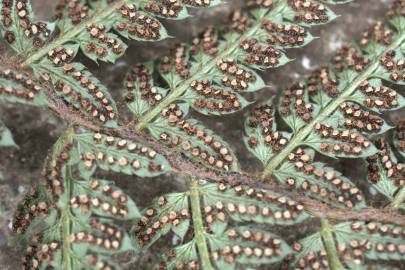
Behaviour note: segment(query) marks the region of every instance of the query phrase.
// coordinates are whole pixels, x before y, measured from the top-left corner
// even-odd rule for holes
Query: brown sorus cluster
[[[327,14],[327,10],[325,6],[321,4],[314,2],[299,0],[292,0],[288,2],[290,6],[296,13],[293,20],[300,22],[304,22],[308,24],[315,24],[324,23],[328,22],[329,18]]]
[[[153,107],[160,102],[164,97],[158,92],[156,88],[151,85],[152,77],[152,71],[143,65],[140,64],[131,69],[127,76],[126,87],[128,91],[125,97],[127,102],[133,102],[136,98],[137,94],[134,92],[139,92],[142,99],[146,101],[149,106]]]
[[[67,11],[67,16],[69,17],[72,24],[75,25],[79,24],[79,23],[88,18],[89,14],[89,7],[87,4],[83,4],[83,2],[79,0],[60,0],[56,8],[57,15],[56,13],[55,18],[56,19],[62,19],[65,15],[64,13],[66,9]]]
[[[244,61],[250,65],[259,65],[269,67],[273,67],[279,64],[279,59],[282,55],[279,51],[271,46],[267,46],[260,44],[257,39],[250,39],[246,40],[242,40],[240,43],[240,48],[247,53],[247,55],[244,60]]]
[[[395,59],[396,53],[394,50],[388,52],[383,56],[381,57],[380,62],[387,70],[391,72],[390,77],[391,80],[396,81],[405,80],[405,59],[401,59],[397,60]]]
[[[277,152],[281,150],[288,142],[287,138],[284,137],[281,132],[273,131],[273,127],[275,119],[274,118],[274,109],[272,104],[265,104],[263,105],[257,105],[248,120],[248,125],[252,128],[260,128],[264,138],[265,143],[270,146],[271,146],[273,150]],[[248,143],[251,148],[255,148],[258,144],[258,139],[254,137],[250,137]]]
[[[249,8],[259,8],[257,7],[271,8],[273,4],[273,0],[248,0],[247,4]]]
[[[323,250],[319,252],[310,252],[303,257],[299,259],[297,263],[294,268],[296,270],[308,270],[308,269],[312,270],[329,269],[328,256],[327,251]]]
[[[98,191],[102,193],[104,197],[108,198],[108,200],[104,200],[97,197],[96,196],[92,197],[86,194],[83,194],[72,198],[70,201],[72,208],[76,209],[80,207],[83,212],[87,214],[91,208],[99,209],[105,212],[118,217],[125,218],[128,214],[128,206],[127,208],[128,197],[122,193],[119,189],[117,189],[112,185],[103,185],[97,180],[93,180],[90,186],[91,190],[95,192]]]
[[[280,109],[280,113],[285,117],[291,115],[292,111],[296,112],[298,117],[302,119],[304,122],[308,123],[312,120],[312,116],[313,108],[312,104],[306,102],[305,92],[306,90],[303,84],[296,82],[287,88],[287,90],[283,92],[283,95],[280,103],[281,105]]]
[[[101,24],[96,25],[94,24],[87,24],[86,28],[90,36],[95,42],[91,42],[86,44],[86,53],[94,53],[98,57],[102,58],[107,56],[110,49],[115,55],[120,55],[124,52],[124,48],[122,44],[118,40],[107,33],[105,25]],[[104,46],[101,45],[106,45]]]
[[[396,91],[390,88],[383,86],[373,87],[367,80],[361,83],[360,89],[365,96],[364,102],[363,104],[368,108],[375,108],[383,110],[392,109],[398,107],[398,95]]]
[[[221,81],[223,85],[231,88],[235,90],[239,90],[243,91],[248,89],[249,83],[252,83],[256,81],[256,77],[253,73],[242,68],[238,66],[237,62],[233,59],[228,59],[224,60],[219,58],[216,63],[218,70],[222,72],[224,76]]]
[[[48,52],[48,58],[54,65],[58,66],[62,66],[67,63],[71,61],[74,56],[74,52],[72,49],[63,47],[64,46],[60,46]]]
[[[198,36],[193,39],[191,48],[190,49],[190,53],[192,54],[196,54],[202,51],[203,52],[209,55],[214,56],[218,53],[219,40],[217,38],[214,27],[210,26],[209,26],[201,33]]]
[[[365,56],[357,49],[353,47],[347,46],[343,46],[342,48],[338,50],[338,51],[333,59],[334,66],[337,71],[341,72],[346,69],[351,69],[356,71],[359,72],[363,71],[368,65],[371,61]]]
[[[361,191],[353,185],[345,181],[332,170],[325,170],[324,168],[314,165],[311,160],[311,157],[305,153],[301,148],[292,153],[288,156],[288,160],[294,164],[296,170],[302,172],[306,175],[310,175],[315,176],[316,179],[331,187],[332,188],[324,187],[326,185],[320,185],[312,183],[306,180],[302,182],[301,186],[299,188],[304,191],[308,191],[312,193],[317,197],[326,198],[332,202],[339,204],[344,204],[347,208],[352,208],[362,201],[363,201],[363,196]],[[286,178],[286,184],[292,187],[296,188],[296,180],[292,177]],[[338,194],[333,190],[339,190]]]
[[[25,196],[22,202],[18,206],[15,214],[13,219],[12,228],[14,233],[20,234],[24,234],[30,225],[33,220],[37,217],[45,218],[49,214],[50,210],[50,203],[40,200],[39,194],[39,190],[32,188]]]
[[[191,84],[192,89],[196,91],[200,95],[204,96],[204,98],[197,98],[194,103],[195,107],[202,109],[206,109],[209,111],[217,111],[221,112],[223,111],[228,112],[238,110],[241,108],[241,104],[236,95],[229,91],[227,91],[221,88],[215,88],[211,86],[211,82],[207,80],[202,81],[193,81]]]
[[[44,173],[45,181],[45,185],[49,193],[56,197],[61,196],[64,192],[64,183],[62,170],[63,166],[65,166],[69,160],[70,156],[70,152],[73,147],[73,144],[66,144],[57,156],[55,160],[51,160]]]
[[[210,5],[211,4],[211,0],[182,0],[183,3],[187,5],[198,7],[206,7]]]
[[[271,45],[286,47],[291,47],[303,45],[306,37],[308,33],[306,29],[297,25],[289,24],[280,24],[273,22],[270,20],[265,20],[262,24],[262,28],[266,30],[269,33],[267,37],[267,42]]]
[[[1,14],[3,15],[3,19],[2,23],[6,29],[12,27],[13,24],[18,24],[21,28],[21,30],[25,36],[29,38],[33,38],[32,42],[34,46],[39,47],[43,46],[44,40],[39,36],[49,37],[50,31],[45,23],[41,22],[36,23],[32,22],[30,17],[28,5],[28,0],[16,0],[18,1],[3,0]],[[5,32],[5,38],[8,43],[13,44],[16,38],[16,34],[10,30]],[[17,22],[13,21],[12,11],[15,8],[17,15]]]
[[[405,152],[405,120],[404,120],[400,122],[399,123],[396,128],[396,132],[397,146],[399,151]]]
[[[384,139],[380,139],[375,142],[376,147],[380,150],[379,153],[369,157],[367,157],[368,165],[368,178],[371,182],[376,183],[381,180],[379,164],[380,163],[387,177],[393,179],[396,186],[400,187],[405,185],[405,167],[402,163],[397,163],[390,157],[393,155]]]
[[[87,259],[87,263],[92,266],[95,266],[97,269],[102,270],[114,270],[115,268],[107,262],[98,258],[96,254],[90,254]]]
[[[366,223],[366,224],[362,222],[352,222],[351,227],[352,230],[356,233],[360,233],[362,232],[366,234],[378,234],[384,236],[386,236],[398,239],[405,239],[405,231],[402,227],[391,225],[393,224],[385,224],[373,222]],[[405,242],[401,249],[403,254],[405,254]]]
[[[363,36],[361,41],[361,45],[364,46],[368,46],[370,43],[370,41],[375,41],[380,44],[387,46],[391,44],[392,42],[393,33],[391,29],[387,28],[386,27],[383,22],[377,22],[377,23],[369,27],[367,31],[363,33]]]
[[[265,232],[261,231],[253,231],[246,229],[232,229],[227,232],[227,236],[231,241],[235,241],[234,245],[227,245],[222,248],[222,250],[212,252],[211,257],[216,261],[222,258],[224,259],[224,261],[230,264],[234,263],[238,256],[243,256],[249,258],[273,258],[282,255],[281,246],[283,240],[275,238],[273,236]],[[243,243],[249,241],[251,244],[243,244],[241,245],[235,244],[239,242]]]
[[[84,231],[75,233],[70,236],[70,243],[88,243],[107,250],[117,250],[121,247],[124,234],[122,231],[113,226],[106,224],[101,223],[100,221],[95,218],[90,220],[90,225],[93,230],[89,232]]]
[[[380,117],[372,113],[373,112],[363,110],[361,106],[357,104],[353,103],[347,103],[345,102],[340,105],[340,109],[345,119],[344,126],[349,129],[355,129],[361,132],[370,133],[375,133],[379,132],[384,124],[384,120]]]
[[[167,74],[173,71],[174,71],[183,79],[185,79],[189,77],[190,71],[190,64],[188,63],[187,48],[185,44],[178,44],[170,51],[170,55],[164,57],[162,63],[161,67],[161,71],[165,74]]]
[[[27,74],[24,74],[8,69],[4,70],[0,70],[0,78],[12,81],[14,83],[21,85],[21,87],[4,86],[4,85],[0,86],[0,94],[12,96],[23,99],[30,100],[34,99],[37,94],[42,90],[42,86],[35,80],[30,78]]]
[[[135,236],[141,246],[147,245],[153,238],[156,234],[166,226],[172,226],[176,227],[180,225],[182,221],[190,219],[189,209],[185,208],[178,211],[169,211],[168,203],[165,197],[159,197],[156,203],[157,207],[155,208],[150,208],[146,210],[137,225],[135,232]]]
[[[387,14],[390,19],[391,17],[391,19],[398,15],[400,15],[405,16],[405,1],[403,0],[395,0],[390,6],[390,8]]]
[[[228,21],[227,26],[225,30],[227,32],[231,31],[235,31],[242,34],[243,33],[249,29],[253,23],[251,19],[240,9],[233,12],[232,12]]]
[[[137,12],[135,5],[131,4],[128,4],[119,6],[117,9],[121,14],[123,18],[130,22],[121,21],[117,21],[116,25],[116,29],[122,32],[124,31],[128,32],[131,36],[135,36],[142,39],[149,40],[158,40],[160,37],[160,32],[161,26],[159,22],[155,19],[141,12]]]
[[[304,206],[286,197],[274,194],[264,190],[260,190],[252,188],[246,185],[241,185],[239,184],[232,186],[226,183],[218,183],[218,192],[233,192],[238,196],[252,199],[257,201],[257,204],[246,205],[242,203],[235,202],[222,202],[220,201],[216,203],[215,208],[220,211],[226,212],[231,215],[238,214],[240,218],[249,220],[258,216],[261,216],[265,218],[272,218],[276,223],[286,221],[297,219],[303,212]],[[274,211],[270,208],[263,205],[267,203],[275,205],[280,209]]]
[[[369,148],[372,144],[368,139],[361,135],[352,132],[348,130],[337,130],[329,125],[325,124],[316,123],[314,129],[319,134],[322,139],[332,139],[332,142],[325,142],[321,143],[320,147],[321,151],[326,152],[332,152],[338,154],[342,153],[350,155],[351,154],[358,155],[362,154],[363,150]]]
[[[60,243],[55,241],[48,243],[42,244],[43,238],[41,235],[38,235],[33,237],[33,243],[26,248],[26,253],[23,259],[23,270],[36,270],[42,268],[42,262],[52,262],[53,258],[53,254],[60,248]]]
[[[92,117],[97,119],[104,123],[109,120],[113,120],[117,117],[117,113],[111,104],[111,102],[105,94],[100,90],[97,82],[93,82],[92,80],[85,71],[78,68],[71,64],[63,64],[63,72],[78,82],[92,96],[98,104],[96,105],[92,103],[92,101],[87,98],[82,96],[78,90],[74,89],[70,85],[66,84],[61,81],[57,81],[55,84],[55,88],[63,97],[67,97],[69,98],[86,112],[92,115]],[[50,81],[51,79],[50,75],[45,74],[42,76],[45,81]]]
[[[316,70],[311,73],[308,79],[308,92],[311,94],[315,94],[321,91],[325,92],[327,95],[333,98],[337,97],[339,94],[338,88],[339,82],[337,79],[331,77],[330,71],[328,66],[325,66],[321,68]]]
[[[110,136],[104,134],[96,133],[94,136],[94,141],[95,145],[99,144],[103,144],[112,149],[115,149],[116,154],[122,151],[123,155],[127,152],[132,153],[146,157],[150,160],[148,164],[142,164],[140,160],[136,159],[132,160],[128,160],[125,156],[118,156],[110,155],[104,152],[92,153],[86,153],[80,157],[84,160],[85,167],[90,170],[93,166],[94,162],[101,163],[105,163],[110,166],[119,165],[120,168],[124,170],[124,169],[129,167],[133,170],[138,170],[143,167],[147,165],[148,170],[152,172],[158,171],[162,171],[164,169],[163,165],[154,163],[154,160],[158,153],[154,150],[144,146],[136,144],[135,142],[124,139],[118,137]]]
[[[229,170],[232,166],[234,159],[227,145],[225,145],[210,135],[208,131],[194,124],[182,119],[183,113],[176,104],[171,104],[170,106],[162,111],[162,116],[166,118],[170,126],[177,126],[180,131],[184,132],[189,136],[193,136],[195,139],[200,141],[212,149],[215,154],[214,156],[203,150],[199,146],[195,146],[191,140],[184,140],[179,136],[175,135],[171,135],[165,132],[160,135],[160,140],[173,146],[180,146],[185,151],[189,152],[194,157],[198,158],[212,166],[221,169]]]
[[[405,244],[395,244],[388,241],[375,243],[366,238],[358,237],[353,239],[348,243],[340,243],[338,246],[338,250],[345,259],[353,261],[356,264],[360,265],[364,263],[364,253],[369,252],[374,253],[378,258],[380,254],[385,259],[387,258],[387,254],[395,256],[395,253],[399,254],[403,256],[405,253]],[[402,228],[398,227],[394,227],[388,224],[382,224],[371,222],[367,224],[359,222],[354,222],[350,225],[354,235],[360,234],[366,235],[375,234],[379,234],[379,235],[405,239],[405,236]]]
[[[173,18],[177,17],[184,7],[183,6],[180,0],[170,0],[168,1],[164,1],[160,2],[154,1],[147,2],[145,6],[145,10],[151,12],[160,16],[166,17]],[[191,3],[192,0],[190,0]]]
[[[200,270],[201,268],[198,261],[194,260],[186,261],[182,260],[178,260],[173,268],[169,268],[175,270]],[[176,259],[176,254],[175,250],[172,249],[167,252],[167,261],[169,262],[175,259]],[[167,263],[162,261],[156,266],[156,270],[167,270],[169,269],[167,265]]]

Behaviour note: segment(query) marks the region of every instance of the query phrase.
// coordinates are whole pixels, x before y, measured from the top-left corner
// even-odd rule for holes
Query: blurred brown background
[[[14,242],[9,229],[13,212],[18,202],[30,186],[40,180],[41,167],[49,150],[66,125],[47,110],[7,104],[0,104],[0,117],[11,130],[20,149],[0,149],[0,199],[0,270],[12,270],[21,268],[22,248]],[[288,55],[296,60],[285,67],[263,73],[268,83],[274,86],[247,97],[259,99],[268,97],[281,90],[293,80],[328,61],[335,50],[343,43],[359,39],[363,31],[369,23],[384,19],[384,15],[391,0],[354,0],[354,3],[332,7],[335,12],[341,15],[338,19],[329,25],[314,29],[313,35],[321,37],[302,50],[291,50]],[[210,24],[219,25],[232,9],[242,4],[243,0],[228,0],[226,4],[206,10],[191,11],[196,16],[185,21],[164,21],[170,34],[177,38],[156,43],[131,42],[125,57],[115,65],[102,64],[98,66],[87,60],[83,60],[99,79],[107,85],[115,97],[120,97],[122,80],[129,65],[158,57],[168,52],[170,45],[180,41],[189,41],[192,36]],[[141,206],[145,206],[154,197],[169,191],[183,189],[169,176],[145,180],[121,175],[115,177],[117,184],[125,189]],[[248,170],[254,168],[257,164],[246,151],[241,142],[242,127],[241,114],[221,118],[196,116],[213,129],[217,131],[234,146],[244,168]],[[159,255],[161,246],[157,245],[152,252],[145,253],[141,258],[128,256],[121,258],[125,265],[124,269],[150,269],[151,259]],[[342,160],[332,164],[364,187],[363,163]],[[50,18],[56,0],[32,0],[37,15],[41,18]],[[394,123],[405,117],[404,110],[387,116]],[[300,228],[305,235],[305,226]]]

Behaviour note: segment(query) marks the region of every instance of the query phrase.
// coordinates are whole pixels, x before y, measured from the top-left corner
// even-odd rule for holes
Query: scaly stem
[[[322,219],[321,222],[321,233],[322,239],[328,255],[328,260],[329,266],[331,270],[346,270],[346,269],[342,264],[339,259],[339,256],[336,247],[333,235],[333,227],[332,227],[327,219]]]
[[[199,255],[201,260],[202,270],[215,270],[211,264],[209,252],[207,242],[205,236],[205,232],[202,217],[200,198],[198,186],[198,179],[192,178],[190,184],[190,198],[192,213],[193,227]]]
[[[401,33],[397,39],[383,52],[376,56],[375,60],[370,65],[370,66],[357,76],[342,92],[340,96],[335,99],[332,99],[311,122],[296,133],[283,150],[273,157],[267,165],[262,175],[262,178],[266,178],[272,175],[275,170],[295,148],[302,144],[305,139],[312,133],[316,124],[322,122],[332,115],[338,107],[350,97],[358,88],[362,82],[370,78],[379,66],[381,57],[388,52],[397,48],[405,41],[405,33]]]
[[[405,186],[398,191],[398,192],[392,201],[389,207],[394,210],[398,210],[400,207],[405,201]]]
[[[74,40],[76,36],[87,30],[86,29],[87,25],[95,20],[100,21],[107,20],[110,16],[116,12],[116,8],[123,4],[130,2],[129,0],[122,0],[117,2],[114,6],[107,6],[97,11],[87,20],[83,21],[71,29],[67,32],[64,32],[45,46],[38,50],[33,51],[25,60],[22,64],[23,68],[29,66],[39,61],[45,57],[48,53],[50,51],[70,41]]]

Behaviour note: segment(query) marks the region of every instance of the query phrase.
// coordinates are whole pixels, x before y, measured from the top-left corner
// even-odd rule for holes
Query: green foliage
[[[158,198],[153,205],[145,209],[133,232],[140,248],[146,248],[150,246],[165,234],[172,233],[178,237],[180,244],[174,247],[162,256],[162,261],[156,265],[156,269],[177,269],[183,265],[213,265],[214,269],[237,269],[251,265],[273,264],[281,261],[291,252],[291,248],[278,236],[261,229],[248,226],[236,226],[235,222],[241,223],[251,221],[258,224],[277,225],[290,225],[302,222],[309,216],[303,211],[304,207],[298,203],[282,195],[264,190],[258,190],[245,185],[232,186],[224,183],[212,184],[192,180],[189,191],[182,193],[169,194]],[[205,254],[200,254],[200,260],[197,255],[197,251],[202,252],[199,246],[204,241],[209,247],[208,262],[201,258]],[[200,206],[196,209],[192,205],[197,203]],[[193,227],[189,226],[192,220]]]
[[[119,220],[128,221],[141,216],[134,202],[119,188],[109,181],[96,179],[91,175],[81,175],[77,167],[78,163],[72,155],[73,149],[77,147],[73,143],[74,135],[70,129],[55,145],[45,170],[45,184],[29,192],[15,214],[13,225],[14,232],[24,235],[30,244],[24,259],[24,269],[46,269],[49,265],[55,269],[97,269],[108,266],[120,269],[118,265],[112,262],[107,256],[135,250],[127,232],[117,221]]]
[[[0,120],[0,147],[17,147],[17,146],[13,138],[11,131],[6,127],[4,123]]]
[[[377,260],[383,263],[404,260],[405,247],[403,237],[403,228],[388,224],[384,224],[372,222],[368,223],[355,221],[337,224],[332,227],[333,235],[336,245],[337,252],[349,269],[371,269]],[[321,233],[316,233],[304,239],[295,245],[296,249],[300,251],[296,258],[294,269],[314,269],[314,265],[319,269],[330,269],[327,257],[329,253],[325,250],[323,237]],[[381,268],[374,269],[383,269],[390,266],[381,265]]]
[[[369,166],[369,178],[373,187],[388,198],[390,211],[405,209],[404,167],[395,156],[403,157],[404,128],[401,123],[394,132],[393,149],[381,138],[393,128],[382,115],[405,107],[405,99],[391,87],[405,84],[404,62],[405,22],[403,17],[404,1],[396,1],[389,13],[390,20],[387,24],[377,23],[366,32],[358,46],[346,46],[339,50],[332,63],[313,72],[309,77],[293,84],[275,98],[257,103],[246,119],[243,140],[247,148],[263,164],[262,183],[255,176],[242,173],[235,153],[225,140],[192,115],[192,110],[207,116],[223,116],[239,112],[253,103],[245,98],[243,93],[252,93],[267,87],[260,73],[264,69],[280,67],[290,62],[285,50],[305,46],[314,39],[308,28],[332,21],[336,16],[326,4],[346,4],[347,0],[302,1],[298,0],[247,0],[244,9],[233,12],[225,27],[208,27],[189,44],[177,44],[166,57],[130,68],[124,83],[125,102],[133,117],[128,124],[118,120],[118,106],[105,86],[74,58],[80,51],[93,61],[117,62],[128,46],[122,38],[143,41],[159,41],[169,36],[159,18],[183,19],[188,17],[187,7],[207,7],[219,4],[221,0],[98,0],[60,0],[53,23],[35,22],[28,0],[2,0],[0,33],[18,54],[16,66],[0,70],[0,100],[38,106],[49,106],[63,117],[76,119],[79,125],[68,129],[54,146],[45,165],[43,184],[29,192],[17,210],[13,223],[14,232],[23,236],[29,244],[23,269],[121,269],[114,259],[119,255],[141,253],[157,242],[172,239],[153,269],[203,269],[259,269],[263,267],[294,269],[373,269],[367,266],[403,261],[405,252],[403,227],[368,220],[390,218],[401,224],[401,216],[373,209],[371,215],[360,188],[336,169],[327,164],[326,158],[367,159]],[[184,191],[162,195],[141,212],[133,200],[113,182],[103,178],[111,172],[144,178],[159,176],[174,172],[187,178],[188,184]],[[307,221],[317,231],[315,217],[322,217],[320,231],[294,244],[295,235],[279,237],[275,232],[289,232]],[[11,134],[0,121],[0,146],[14,146]],[[361,220],[332,225],[326,218],[342,220],[347,212]],[[325,156],[320,162],[317,154]],[[135,222],[132,231],[126,231]]]

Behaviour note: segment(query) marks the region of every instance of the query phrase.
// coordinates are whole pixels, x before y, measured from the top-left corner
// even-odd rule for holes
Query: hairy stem
[[[390,208],[394,210],[398,210],[400,207],[405,201],[405,186],[401,188],[395,196],[390,205]]]
[[[84,31],[85,31],[88,24],[93,22],[96,18],[99,21],[107,20],[110,16],[116,12],[116,8],[131,1],[128,0],[120,0],[113,6],[108,6],[95,12],[88,20],[83,21],[68,31],[64,32],[45,46],[38,50],[33,51],[25,60],[22,64],[23,68],[29,66],[39,61],[45,57],[48,53],[50,51],[70,41],[75,40],[73,39]]]
[[[321,122],[325,120],[333,114],[335,110],[355,92],[361,84],[364,81],[370,78],[379,66],[380,58],[388,52],[397,48],[400,47],[405,40],[405,33],[401,33],[398,37],[385,51],[380,54],[376,56],[375,60],[371,63],[369,67],[357,76],[342,92],[340,96],[335,99],[332,99],[310,123],[297,132],[284,149],[274,156],[267,165],[262,175],[262,178],[266,178],[272,175],[274,171],[285,159],[294,149],[301,145],[308,135],[312,133],[316,124]]]
[[[333,227],[332,227],[327,219],[322,219],[321,222],[321,233],[322,239],[328,255],[328,260],[329,266],[331,270],[346,270],[346,269],[342,264],[339,259],[339,256],[336,247],[333,235]]]
[[[190,185],[190,197],[193,223],[193,227],[199,255],[201,260],[202,270],[215,270],[211,264],[209,252],[208,247],[205,236],[205,232],[202,217],[200,198],[198,187],[198,179],[194,178],[191,178]]]

